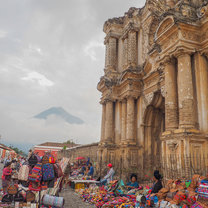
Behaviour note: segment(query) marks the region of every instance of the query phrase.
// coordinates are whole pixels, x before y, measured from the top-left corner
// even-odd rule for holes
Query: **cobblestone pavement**
[[[64,208],[94,208],[94,205],[92,205],[88,203],[83,202],[79,196],[79,195],[75,193],[75,191],[70,188],[65,189],[67,190],[62,190],[62,191],[59,195],[59,196],[63,196],[65,200],[65,203]]]

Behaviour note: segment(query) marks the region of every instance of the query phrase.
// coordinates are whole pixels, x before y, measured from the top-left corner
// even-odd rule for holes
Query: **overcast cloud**
[[[99,141],[101,117],[100,94],[96,89],[99,79],[103,74],[105,49],[103,43],[105,34],[102,32],[104,22],[109,18],[121,16],[131,7],[142,7],[144,4],[144,0],[0,0],[0,116],[0,133],[4,143],[27,147],[32,144],[37,144],[47,141],[53,141],[62,142],[68,139],[73,139],[80,143],[87,143]],[[31,118],[40,112],[54,106],[60,106],[70,113],[80,118],[85,121],[85,125],[70,125],[62,121],[52,117],[46,121]]]

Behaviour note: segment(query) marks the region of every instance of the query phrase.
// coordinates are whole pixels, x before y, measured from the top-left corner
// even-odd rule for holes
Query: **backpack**
[[[62,169],[61,168],[59,164],[57,163],[54,164],[54,169],[55,177],[58,178],[62,177],[63,175]]]
[[[31,175],[30,173],[28,178],[30,181],[37,182],[38,182],[42,180],[42,164],[41,163],[37,163],[32,170],[32,171]]]
[[[38,162],[37,156],[34,154],[32,154],[28,160],[30,166],[34,167]]]
[[[26,165],[24,165],[20,167],[18,175],[18,180],[23,181],[27,181],[28,179],[29,171],[29,167]]]
[[[53,165],[49,163],[48,164],[44,164],[42,167],[43,179],[43,181],[47,181],[51,180],[55,178],[54,169]]]

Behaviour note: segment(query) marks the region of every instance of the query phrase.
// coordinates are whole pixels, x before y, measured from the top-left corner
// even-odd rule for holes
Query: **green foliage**
[[[26,155],[26,153],[19,149],[20,148],[14,147],[10,145],[9,148],[13,149],[17,154],[22,155]]]
[[[73,140],[67,140],[67,141],[62,144],[75,144]]]

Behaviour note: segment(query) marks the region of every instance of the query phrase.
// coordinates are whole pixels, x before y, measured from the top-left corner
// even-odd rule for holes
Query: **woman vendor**
[[[127,186],[128,190],[135,189],[139,187],[139,185],[137,181],[137,175],[136,174],[132,174],[130,178],[131,180],[132,181],[128,182],[126,188]]]
[[[10,166],[11,166],[11,164],[9,161],[4,167],[2,177],[2,182],[3,192],[6,193],[7,189],[10,184],[12,172],[12,170]]]
[[[153,182],[152,192],[151,193],[153,194],[158,193],[163,186],[162,187],[162,182],[161,181],[162,177],[157,169],[156,171],[155,169],[153,178],[154,184]]]

